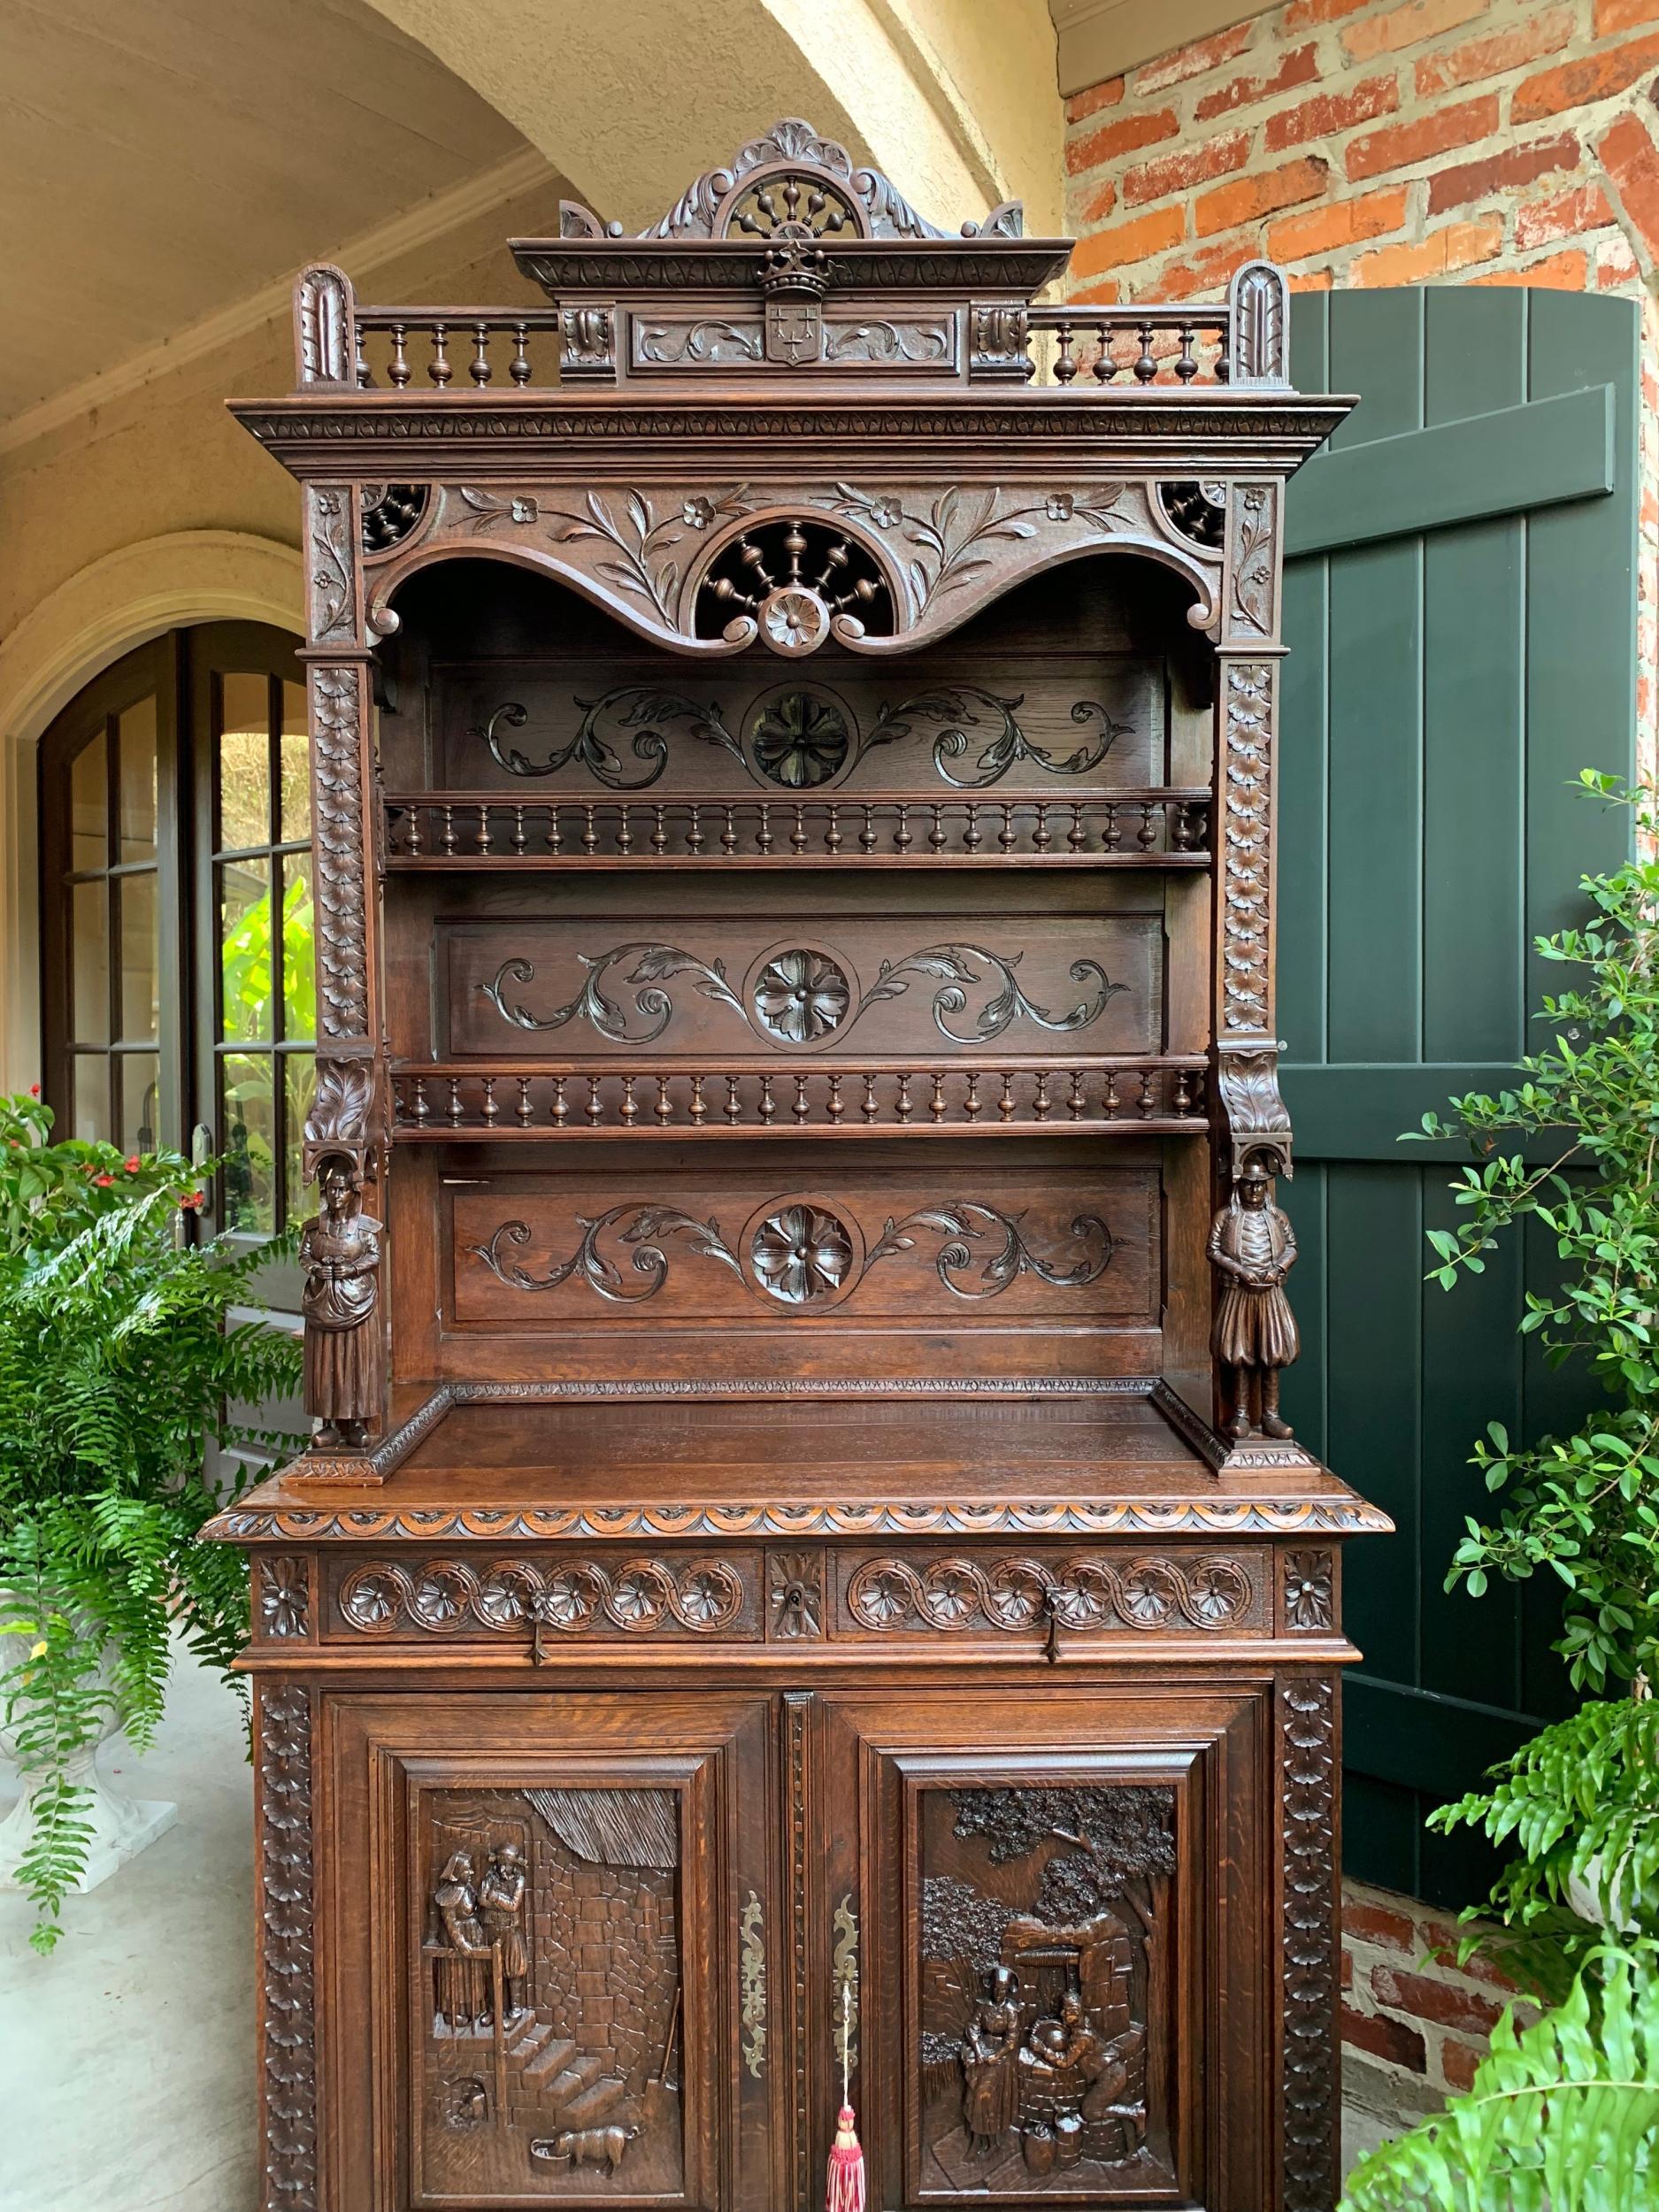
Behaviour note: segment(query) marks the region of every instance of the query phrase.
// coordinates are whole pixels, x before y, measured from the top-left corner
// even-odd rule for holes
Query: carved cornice
[[[441,1507],[235,1507],[218,1515],[202,1532],[205,1539],[246,1544],[271,1542],[472,1541],[492,1543],[520,1540],[910,1535],[1131,1535],[1217,1537],[1246,1534],[1343,1537],[1390,1531],[1388,1517],[1353,1495],[1285,1498],[1193,1497],[1058,1501],[1049,1500],[802,1502],[765,1502],[468,1509]]]
[[[1177,480],[1266,469],[1287,472],[1310,456],[1352,408],[1350,401],[1266,391],[1187,394],[1152,388],[1133,396],[1057,390],[977,396],[971,403],[803,396],[781,405],[774,400],[637,399],[576,390],[551,400],[545,395],[456,391],[416,396],[374,391],[233,403],[232,412],[301,479],[334,481],[498,477],[524,472],[527,448],[549,481],[627,484],[626,461],[649,448],[657,460],[705,469],[710,441],[723,442],[738,465],[758,473],[770,465],[788,475],[866,471],[885,444],[901,448],[911,468],[936,452],[946,480],[962,480],[961,470],[987,464],[1010,482],[1066,465],[1102,472],[1156,469]],[[597,463],[596,449],[620,449],[622,457]]]

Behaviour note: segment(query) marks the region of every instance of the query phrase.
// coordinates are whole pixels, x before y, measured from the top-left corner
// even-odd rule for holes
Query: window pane
[[[317,1211],[318,1199],[315,1186],[303,1183],[303,1127],[315,1092],[315,1063],[311,1055],[284,1055],[286,1086],[286,1202],[288,1220],[294,1223]]]
[[[280,864],[283,887],[283,949],[284,1037],[291,1040],[313,1038],[316,1033],[315,1007],[314,921],[311,884],[312,856],[308,853],[286,856]]]
[[[221,719],[219,743],[219,849],[234,849],[267,845],[272,841],[270,773],[268,680],[264,675],[227,674],[220,679]]]
[[[144,873],[118,879],[116,890],[120,920],[120,980],[121,1037],[132,1041],[156,1039],[159,1033],[157,883],[155,874]]]
[[[280,753],[281,788],[280,812],[280,835],[283,841],[295,841],[309,838],[311,827],[308,746],[305,694],[302,685],[284,680],[281,687],[282,716]]]
[[[75,1041],[102,1043],[109,1041],[109,988],[108,881],[101,879],[74,884],[72,890],[72,986],[70,1036]]]
[[[73,1063],[73,1099],[72,1132],[58,1132],[88,1141],[108,1140],[112,1127],[110,1102],[110,1062],[104,1056],[95,1054],[74,1056]]]
[[[117,1055],[116,1065],[120,1093],[120,1111],[118,1139],[126,1153],[150,1153],[157,1148],[159,1118],[158,1094],[158,1059],[150,1054]]]
[[[226,1055],[221,1061],[222,1102],[220,1133],[227,1228],[270,1234],[275,1231],[273,1060],[268,1055]]]
[[[269,861],[229,863],[219,869],[219,926],[222,1035],[227,1042],[265,1041],[273,1037],[273,956]]]
[[[126,863],[155,859],[157,850],[157,701],[152,695],[124,711],[118,722],[120,859]]]
[[[99,869],[108,865],[108,795],[106,738],[102,731],[75,755],[71,769],[72,868],[77,872]]]

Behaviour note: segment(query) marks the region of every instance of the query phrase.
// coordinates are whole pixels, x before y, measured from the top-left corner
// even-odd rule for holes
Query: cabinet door
[[[766,2015],[766,1947],[772,1929],[768,1840],[769,1706],[752,1696],[456,1694],[329,1700],[334,1808],[325,1837],[321,2048],[326,2076],[328,2212],[398,2212],[591,2202],[770,2210],[772,2066]]]
[[[819,1769],[831,1801],[858,1808],[857,1822],[826,1855],[830,2022],[848,2009],[841,1982],[856,1984],[858,2032],[853,2061],[877,2207],[924,2207],[970,2198],[1009,2204],[1192,2205],[1257,2212],[1270,2194],[1267,2111],[1271,1863],[1263,1827],[1266,1703],[1258,1694],[994,1689],[824,1699],[818,1717]],[[839,2074],[838,2030],[826,2021],[831,2070]]]

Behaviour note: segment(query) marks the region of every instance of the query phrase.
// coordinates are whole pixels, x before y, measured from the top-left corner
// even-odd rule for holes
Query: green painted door
[[[1631,775],[1634,761],[1639,315],[1634,303],[1514,289],[1443,288],[1299,297],[1293,319],[1293,374],[1300,388],[1361,394],[1356,413],[1290,486],[1286,532],[1286,680],[1280,779],[1279,1010],[1299,1169],[1286,1194],[1302,1249],[1294,1287],[1306,1350],[1286,1390],[1298,1432],[1398,1523],[1398,1535],[1348,1548],[1346,1619],[1364,1656],[1346,1694],[1346,1860],[1351,1874],[1449,1903],[1465,1901],[1485,1873],[1468,1843],[1425,1836],[1422,1818],[1562,1705],[1548,1591],[1446,1595],[1441,1579],[1463,1522],[1486,1494],[1467,1456],[1489,1420],[1534,1434],[1573,1419],[1584,1383],[1548,1368],[1517,1327],[1525,1287],[1554,1258],[1546,1243],[1495,1256],[1484,1278],[1448,1294],[1425,1282],[1425,1229],[1453,1222],[1443,1148],[1399,1146],[1396,1136],[1456,1092],[1502,1087],[1545,985],[1531,940],[1573,916],[1577,877],[1621,860],[1625,823],[1565,787],[1586,764]]]

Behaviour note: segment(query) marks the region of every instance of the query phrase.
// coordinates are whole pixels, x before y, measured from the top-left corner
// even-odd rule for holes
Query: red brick
[[[1249,157],[1253,135],[1248,131],[1235,131],[1216,136],[1188,150],[1164,156],[1130,170],[1122,181],[1125,205],[1141,205],[1192,189],[1194,186],[1243,168]]]
[[[1260,247],[1254,229],[1247,234],[1205,245],[1180,262],[1164,266],[1152,285],[1141,288],[1137,296],[1148,300],[1191,300],[1224,290],[1237,269],[1259,256]]]
[[[1400,230],[1405,222],[1408,188],[1401,185],[1284,218],[1268,227],[1267,252],[1271,260],[1289,264]],[[1344,1924],[1367,1940],[1388,1939],[1365,1936],[1354,1919],[1356,1914],[1362,1921],[1371,1914],[1371,1908],[1350,1907]],[[1384,1915],[1390,1922],[1397,1916]]]
[[[1339,134],[1398,109],[1398,81],[1390,75],[1368,80],[1342,93],[1321,95],[1267,119],[1264,144],[1269,151],[1279,151],[1310,140]]]
[[[1605,242],[1598,249],[1596,281],[1599,288],[1606,290],[1637,282],[1640,277],[1640,265],[1621,234],[1616,240]]]
[[[1562,239],[1606,227],[1617,222],[1616,213],[1599,183],[1590,182],[1553,197],[1526,204],[1517,209],[1513,242],[1517,250],[1525,250]]]
[[[1578,137],[1569,133],[1557,138],[1506,149],[1479,160],[1440,170],[1429,178],[1428,210],[1431,214],[1469,204],[1500,191],[1532,183],[1548,175],[1571,172],[1578,166],[1581,151]]]
[[[1516,69],[1540,57],[1559,50],[1573,36],[1574,19],[1571,10],[1563,6],[1502,31],[1418,59],[1415,68],[1416,89],[1421,96],[1430,97]]]
[[[1441,2044],[1440,2056],[1441,2072],[1448,2089],[1455,2093],[1466,2093],[1472,2085],[1475,2070],[1485,2053],[1448,2036]]]
[[[1635,83],[1659,58],[1659,35],[1650,35],[1535,74],[1523,81],[1511,96],[1511,121],[1518,126],[1613,96]]]
[[[1596,0],[1594,19],[1594,36],[1600,38],[1659,18],[1659,0]]]
[[[1324,25],[1340,19],[1372,4],[1372,0],[1294,0],[1285,12],[1283,29],[1292,33],[1314,25]]]
[[[1499,271],[1471,279],[1471,284],[1491,287],[1550,288],[1578,292],[1588,288],[1588,262],[1586,251],[1575,248],[1519,268]]]
[[[1362,2013],[1345,2003],[1340,2009],[1341,2041],[1419,2073],[1426,2073],[1426,2055],[1424,2038],[1417,2030],[1383,2016]]]
[[[1351,27],[1342,34],[1343,47],[1354,60],[1368,60],[1383,53],[1398,51],[1456,27],[1485,12],[1489,0],[1407,0],[1407,4]]]
[[[1287,279],[1289,289],[1294,293],[1302,292],[1328,291],[1333,288],[1333,273],[1330,268],[1321,270],[1298,272],[1290,274]]]
[[[1134,76],[1136,94],[1156,92],[1222,65],[1243,54],[1255,34],[1255,21],[1247,20],[1176,50],[1143,66]]]
[[[1346,1937],[1409,1954],[1416,1949],[1417,1940],[1415,1924],[1409,1916],[1382,1908],[1345,1901],[1342,1912],[1342,1927]]]
[[[1647,130],[1634,115],[1625,114],[1615,121],[1598,141],[1597,150],[1626,216],[1652,256],[1659,257],[1659,151]]]
[[[1104,109],[1120,104],[1125,96],[1125,81],[1123,76],[1105,80],[1068,97],[1065,111],[1067,123],[1078,122]]]
[[[1194,234],[1202,238],[1258,219],[1279,209],[1318,197],[1325,192],[1329,178],[1329,164],[1317,157],[1306,157],[1273,170],[1261,172],[1219,187],[1198,198],[1194,208]]]
[[[1496,256],[1502,247],[1502,223],[1496,216],[1447,226],[1418,242],[1380,247],[1358,257],[1349,273],[1349,281],[1357,288],[1394,287],[1430,281]]]
[[[1173,110],[1166,109],[1148,112],[1134,113],[1103,126],[1067,145],[1065,158],[1067,173],[1073,176],[1177,134],[1179,124]]]
[[[1491,95],[1371,132],[1351,142],[1346,151],[1346,166],[1348,178],[1356,180],[1421,162],[1494,134],[1499,127],[1499,104],[1496,96]]]
[[[1200,123],[1315,81],[1319,73],[1316,48],[1312,43],[1289,50],[1273,71],[1262,74],[1239,76],[1198,98],[1194,116]]]
[[[1073,251],[1070,273],[1079,280],[1148,258],[1179,242],[1185,234],[1185,208],[1180,206],[1154,210],[1138,218],[1105,227],[1081,239]]]
[[[1116,304],[1121,300],[1122,286],[1115,280],[1099,280],[1069,293],[1070,303],[1079,304]]]
[[[1109,216],[1118,204],[1118,193],[1117,183],[1110,176],[1102,179],[1092,190],[1084,204],[1080,227],[1086,230],[1095,228]]]
[[[1448,1982],[1408,1970],[1380,1964],[1371,1970],[1371,1990],[1379,2002],[1441,2026],[1487,2034],[1502,2013],[1502,2007],[1492,2000]]]

